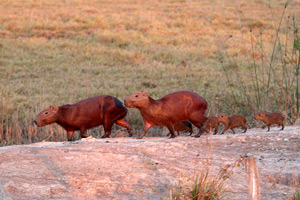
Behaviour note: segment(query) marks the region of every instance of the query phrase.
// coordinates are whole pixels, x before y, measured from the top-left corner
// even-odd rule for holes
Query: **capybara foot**
[[[127,136],[130,137],[134,136],[133,135],[133,133],[131,133]]]
[[[105,133],[101,138],[107,138],[108,137]]]

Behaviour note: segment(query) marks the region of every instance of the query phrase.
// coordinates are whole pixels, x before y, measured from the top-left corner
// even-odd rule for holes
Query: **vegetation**
[[[259,110],[285,112],[288,122],[291,123],[299,117],[299,79],[300,49],[299,20],[300,4],[295,0],[288,3],[284,0],[274,1],[221,1],[169,0],[163,1],[155,0],[146,2],[137,0],[83,1],[34,0],[16,1],[2,0],[0,6],[0,145],[29,143],[43,140],[54,141],[66,140],[66,134],[60,127],[53,125],[37,129],[31,121],[41,110],[51,105],[59,105],[76,102],[87,97],[103,94],[113,95],[121,99],[135,91],[145,90],[154,98],[159,98],[171,92],[182,90],[188,90],[196,92],[205,98],[209,104],[208,115],[216,115],[222,112],[230,114],[236,113],[244,115],[252,123],[252,114]],[[143,122],[137,110],[130,109],[127,119],[131,122],[136,133],[140,131]],[[149,134],[161,134],[162,129],[152,129]],[[99,130],[90,131],[96,137],[100,137]],[[118,135],[122,133],[116,125],[114,133]]]

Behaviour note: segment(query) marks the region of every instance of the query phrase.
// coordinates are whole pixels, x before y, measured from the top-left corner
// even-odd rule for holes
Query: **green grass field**
[[[44,139],[52,141],[66,140],[65,131],[55,125],[37,129],[31,120],[43,109],[51,105],[59,105],[76,102],[87,97],[104,94],[116,96],[121,99],[133,92],[144,90],[156,99],[174,91],[187,90],[196,92],[205,98],[209,104],[207,115],[216,115],[222,112],[230,114],[241,114],[247,117],[249,124],[253,126],[253,114],[259,110],[284,112],[287,117],[287,123],[291,123],[299,117],[299,102],[298,85],[300,58],[300,36],[299,31],[300,1],[268,1],[264,0],[246,1],[221,0],[207,1],[188,0],[144,1],[135,0],[87,1],[80,0],[70,1],[47,0],[36,1],[32,0],[14,1],[5,0],[0,2],[0,135],[0,145],[36,142]],[[131,122],[136,134],[141,130],[142,120],[136,109],[130,109],[127,119]],[[163,129],[154,129],[148,134],[160,134]],[[120,129],[115,127],[114,133]]]

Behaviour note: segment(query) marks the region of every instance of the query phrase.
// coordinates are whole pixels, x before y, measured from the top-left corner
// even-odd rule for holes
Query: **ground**
[[[189,178],[193,179],[200,170],[207,166],[208,157],[211,172],[216,173],[228,164],[232,164],[242,156],[255,157],[259,173],[262,199],[288,199],[292,196],[295,185],[293,180],[300,178],[300,133],[300,126],[289,126],[280,132],[279,127],[272,127],[270,132],[266,132],[266,129],[249,129],[244,135],[239,129],[235,135],[229,131],[222,135],[209,136],[205,135],[200,138],[189,137],[182,135],[172,140],[165,137],[146,137],[140,140],[132,138],[87,139],[71,142],[43,142],[27,145],[8,146],[0,148],[0,199],[131,199],[169,199],[170,191],[179,181],[188,182]],[[247,177],[245,171],[245,166],[241,164],[233,168],[233,173],[225,183],[228,191],[226,199],[248,199]]]

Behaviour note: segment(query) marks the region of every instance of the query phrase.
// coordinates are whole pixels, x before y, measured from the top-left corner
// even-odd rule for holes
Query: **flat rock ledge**
[[[271,127],[271,132],[266,132],[266,129],[251,129],[244,135],[239,129],[234,136],[229,130],[225,135],[205,135],[200,138],[181,136],[174,139],[162,138],[153,138],[147,137],[141,140],[130,138],[90,139],[71,142],[44,142],[27,145],[0,147],[0,199],[6,200],[39,199],[149,199],[169,199],[170,191],[181,180],[186,183],[189,178],[193,179],[198,173],[206,167],[210,168],[211,173],[216,174],[228,164],[232,164],[242,156],[255,157],[259,173],[262,199],[286,199],[292,196],[295,188],[295,179],[300,180],[300,126],[290,126],[281,131],[276,127]],[[232,175],[226,180],[227,194],[227,199],[248,199],[248,193],[247,178],[244,165],[234,167]]]

